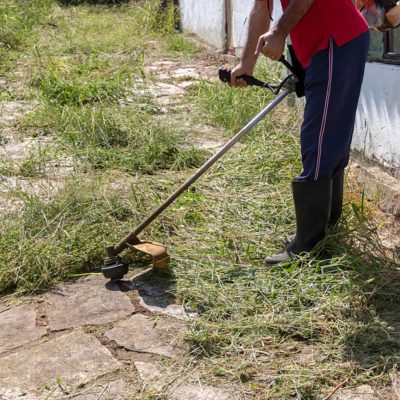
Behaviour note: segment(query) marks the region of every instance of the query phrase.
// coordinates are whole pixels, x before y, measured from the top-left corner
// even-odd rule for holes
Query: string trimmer
[[[152,257],[154,268],[163,268],[167,266],[170,260],[166,247],[161,244],[139,239],[138,235],[150,224],[182,194],[194,183],[214,164],[238,142],[257,124],[271,111],[281,103],[295,88],[297,80],[295,73],[291,65],[283,57],[279,60],[293,73],[288,76],[279,84],[275,85],[261,81],[251,76],[245,76],[239,77],[245,80],[248,85],[261,87],[271,90],[277,97],[249,122],[229,141],[215,154],[206,162],[185,182],[135,229],[124,238],[117,245],[106,248],[107,257],[101,270],[105,277],[112,280],[120,280],[128,271],[128,265],[122,262],[119,256],[121,252],[128,248],[135,252],[143,253]],[[227,69],[219,69],[219,77],[222,82],[229,83],[231,79],[231,71]]]

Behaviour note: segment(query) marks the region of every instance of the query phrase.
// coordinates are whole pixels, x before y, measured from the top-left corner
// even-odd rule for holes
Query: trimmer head
[[[131,249],[134,252],[138,252],[143,253],[152,257],[153,265],[154,268],[164,268],[169,264],[170,258],[166,247],[158,243],[147,241],[142,241],[135,237],[134,244],[130,244],[126,243],[126,247]],[[122,279],[124,275],[128,273],[128,265],[122,262],[118,256],[114,246],[107,249],[108,256],[101,270],[105,278],[110,279],[114,281]]]
[[[106,259],[104,264],[101,270],[105,278],[115,281],[121,280],[124,276],[124,275],[128,273],[128,265],[122,262],[119,258],[120,257],[111,257]]]

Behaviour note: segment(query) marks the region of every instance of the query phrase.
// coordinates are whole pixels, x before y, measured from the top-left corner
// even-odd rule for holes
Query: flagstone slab
[[[161,371],[159,367],[156,364],[152,363],[139,361],[135,361],[134,364],[138,372],[141,379],[145,385],[153,389],[159,390],[163,388],[166,384],[170,375],[165,371]]]
[[[188,319],[188,315],[185,310],[183,306],[179,304],[174,304],[175,299],[169,295],[155,297],[143,295],[144,296],[140,296],[140,305],[149,311],[159,313],[183,320]]]
[[[392,388],[395,395],[398,400],[400,400],[400,372],[396,371],[398,372],[392,373],[391,372],[390,376],[392,384]]]
[[[161,274],[151,271],[150,273],[146,273],[135,277],[132,281],[132,290],[137,290],[139,293],[140,305],[149,311],[159,313],[179,319],[185,320],[191,317],[195,317],[196,313],[188,313],[182,305],[177,303],[174,293],[176,290],[176,283],[166,274]]]
[[[79,330],[58,337],[25,350],[0,358],[0,397],[11,390],[33,392],[40,390],[46,385],[51,385],[59,381],[67,388],[74,388],[86,383],[102,375],[120,369],[123,365],[115,359],[107,348],[99,343],[95,338]]]
[[[378,400],[378,397],[376,396],[374,391],[372,387],[368,385],[363,385],[358,387],[350,389],[341,389],[333,398],[333,400]]]
[[[10,309],[11,307],[4,304],[0,304],[0,313],[4,312]]]
[[[176,388],[171,394],[170,400],[217,400],[233,400],[234,398],[231,393],[224,389],[212,386],[202,385],[184,385]]]
[[[153,270],[137,276],[132,280],[132,289],[138,290],[141,296],[142,295],[154,297],[170,295],[174,299],[175,298],[174,294],[176,290],[176,283],[168,274],[162,273],[156,270]]]
[[[46,329],[40,326],[36,326],[36,317],[37,315],[34,304],[26,304],[0,312],[0,353],[16,348],[38,339],[46,334]]]
[[[171,358],[176,357],[180,352],[183,347],[183,337],[187,327],[182,323],[172,320],[165,320],[160,318],[153,320],[141,314],[137,314],[126,320],[118,322],[113,328],[104,334],[118,345],[132,351],[156,354]]]
[[[68,399],[75,400],[124,400],[135,394],[135,390],[133,386],[121,379],[102,384],[98,384],[88,390],[84,390],[85,393],[74,397],[68,397]]]
[[[11,389],[6,389],[0,390],[0,400],[43,400],[31,393],[25,392],[27,391],[22,391],[17,388],[9,388]]]
[[[46,309],[50,328],[52,331],[56,331],[86,325],[100,325],[112,322],[131,314],[136,310],[127,296],[121,291],[116,283],[112,282],[108,282],[101,276],[91,276],[80,280],[72,284],[63,284],[59,286],[56,292],[47,293],[45,297],[47,301]]]

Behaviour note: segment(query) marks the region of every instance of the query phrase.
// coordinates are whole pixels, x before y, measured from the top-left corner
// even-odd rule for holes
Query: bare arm
[[[260,36],[256,52],[255,54],[258,55],[262,52],[266,56],[274,60],[278,60],[282,56],[286,39],[292,30],[300,21],[312,6],[315,0],[291,0],[283,15],[276,26],[270,31]]]
[[[300,21],[312,6],[315,0],[291,0],[281,19],[280,19],[276,29],[277,29],[288,35],[292,30]]]
[[[249,21],[248,35],[243,54],[240,64],[232,71],[231,78],[231,84],[234,86],[247,86],[243,80],[237,80],[237,77],[243,75],[253,75],[253,71],[258,58],[258,54],[256,54],[256,50],[259,39],[262,34],[269,30],[270,24],[270,13],[272,10],[272,0],[255,0],[250,16]],[[270,11],[268,9],[268,3],[270,7]]]

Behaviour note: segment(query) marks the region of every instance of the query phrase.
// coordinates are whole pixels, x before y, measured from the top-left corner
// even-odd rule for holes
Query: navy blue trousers
[[[313,58],[310,64],[306,69],[305,82],[305,91],[306,101],[303,124],[301,130],[301,146],[303,169],[302,173],[297,177],[296,181],[324,180],[332,178],[336,171],[347,166],[349,159],[356,114],[370,42],[369,32],[366,32],[341,47],[337,47],[333,39],[330,40],[328,49],[318,52]]]

